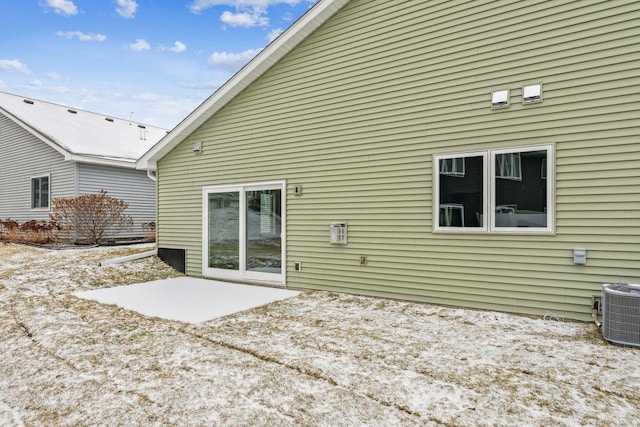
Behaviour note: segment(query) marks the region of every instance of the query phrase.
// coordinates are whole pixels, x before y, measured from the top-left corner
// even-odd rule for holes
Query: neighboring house
[[[125,201],[130,205],[126,212],[134,221],[134,228],[117,236],[123,238],[145,236],[140,223],[155,221],[155,183],[145,171],[135,170],[135,161],[168,132],[164,129],[32,99],[0,92],[0,209],[0,220],[10,219],[21,223],[31,220],[48,221],[53,198],[72,197],[86,194],[99,193],[102,188],[111,196]]]
[[[321,0],[140,159],[138,167],[158,170],[158,234],[160,253],[169,258],[183,258],[189,275],[300,288],[335,291],[540,315],[549,313],[587,321],[604,282],[640,282],[640,1],[469,2],[423,1],[396,3],[382,0]]]

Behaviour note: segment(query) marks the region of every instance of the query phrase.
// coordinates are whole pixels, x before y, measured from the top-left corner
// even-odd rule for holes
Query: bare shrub
[[[53,210],[50,216],[55,223],[59,224],[62,230],[70,231],[83,238],[90,244],[100,244],[114,237],[121,232],[132,228],[133,219],[124,213],[129,205],[122,200],[108,196],[107,191],[101,190],[99,194],[92,194],[84,195],[73,198],[54,198],[52,202]]]
[[[145,238],[150,241],[155,241],[156,239],[156,223],[153,221],[146,223],[141,223],[141,226],[145,234]]]
[[[60,230],[60,226],[54,221],[41,221],[31,220],[24,223],[20,226],[20,240],[33,243],[51,243],[56,241],[56,233]]]
[[[43,221],[31,220],[19,225],[17,221],[8,220],[6,221],[0,221],[0,239],[8,241],[36,243],[40,244],[51,243],[57,241],[57,233],[60,229],[57,223],[53,221]]]
[[[15,221],[6,219],[6,221],[0,221],[0,237],[5,240],[9,240],[11,241],[16,240],[19,233],[19,224]]]
[[[3,235],[9,234],[11,232],[16,230],[19,226],[17,222],[12,220],[7,219],[6,221],[0,220],[0,234]]]

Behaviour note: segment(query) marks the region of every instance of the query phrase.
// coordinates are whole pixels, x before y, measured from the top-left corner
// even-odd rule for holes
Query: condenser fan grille
[[[630,284],[603,284],[602,309],[602,314],[603,318],[602,327],[604,338],[613,343],[632,346],[640,347],[640,285]]]

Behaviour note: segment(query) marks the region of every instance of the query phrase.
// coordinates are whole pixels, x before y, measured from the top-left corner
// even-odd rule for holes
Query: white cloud
[[[156,93],[149,92],[145,93],[132,95],[132,99],[140,101],[157,102],[157,101],[162,99],[164,97],[163,96]]]
[[[200,97],[194,99],[188,96],[177,96],[148,92],[131,95],[128,99],[123,99],[119,104],[126,103],[131,106],[131,111],[136,111],[140,113],[135,116],[135,120],[147,123],[156,123],[164,127],[172,127],[175,123],[183,118],[203,101]]]
[[[180,87],[190,89],[208,89],[217,88],[221,86],[224,82],[221,82],[214,81],[210,82],[192,82],[190,83],[182,82],[177,85]]]
[[[150,49],[150,45],[143,39],[137,39],[135,43],[130,44],[129,46],[132,50],[139,51],[149,50]]]
[[[30,70],[29,70],[25,64],[20,61],[16,59],[11,60],[7,59],[2,59],[0,62],[0,71],[11,72],[18,72],[24,74],[31,74]]]
[[[270,44],[273,40],[274,40],[281,34],[282,34],[284,30],[281,28],[277,28],[272,30],[268,33],[268,40]]]
[[[48,72],[47,71],[46,75],[49,79],[54,80],[61,80],[62,78],[62,77],[59,73],[52,71]]]
[[[52,87],[47,90],[50,92],[60,94],[66,94],[70,92],[70,89],[64,86],[58,86],[56,87]]]
[[[134,0],[117,0],[116,2],[117,4],[116,11],[121,17],[125,18],[130,19],[134,18],[138,7],[138,3]]]
[[[228,67],[231,68],[238,68],[246,63],[258,54],[262,49],[250,49],[245,51],[237,53],[220,52],[216,52],[212,54],[209,58],[209,63],[213,65],[220,66],[224,68]]]
[[[52,8],[56,14],[59,14],[65,16],[70,16],[75,15],[79,12],[76,6],[71,0],[46,0],[46,6]]]
[[[174,42],[174,46],[170,48],[168,48],[168,50],[176,53],[180,53],[184,52],[187,48],[185,44],[179,41]]]
[[[263,15],[263,11],[256,9],[250,12],[239,12],[235,13],[228,11],[223,12],[219,19],[224,23],[235,27],[240,26],[244,27],[265,26],[269,26],[269,18]]]
[[[270,6],[278,4],[285,4],[294,5],[298,4],[302,0],[195,0],[188,6],[192,13],[200,13],[204,10],[217,6],[229,6],[241,9],[244,8],[254,8],[265,9]]]
[[[36,79],[28,83],[32,86],[37,87],[42,87],[43,85],[42,81],[38,79]]]
[[[96,41],[100,42],[105,41],[107,37],[102,34],[85,33],[78,31],[69,31],[65,32],[59,31],[55,34],[66,39],[79,38],[77,39],[81,41]]]
[[[243,27],[270,26],[270,20],[267,9],[271,6],[281,4],[296,5],[304,0],[193,0],[189,7],[190,11],[195,14],[199,14],[207,9],[218,6],[226,6],[233,7],[236,11],[224,11],[220,16],[220,20],[225,24],[236,27]],[[305,0],[310,5],[314,4],[319,0]]]

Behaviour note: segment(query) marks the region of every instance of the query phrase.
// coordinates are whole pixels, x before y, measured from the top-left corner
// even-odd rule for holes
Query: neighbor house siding
[[[123,200],[129,205],[124,214],[132,217],[134,224],[132,229],[117,235],[121,238],[138,237],[145,237],[145,230],[140,225],[155,221],[155,182],[148,178],[146,172],[132,169],[111,167],[87,164],[78,164],[78,195],[89,194],[96,194],[103,190],[107,190],[108,196]]]
[[[31,220],[49,221],[49,210],[37,210],[31,209],[31,178],[50,175],[50,184],[51,198],[58,197],[73,197],[75,189],[75,167],[73,163],[64,161],[64,156],[4,115],[0,112],[0,219],[11,219],[20,223]]]
[[[287,180],[287,287],[321,289],[535,314],[553,313],[586,320],[602,283],[640,281],[640,139],[638,86],[640,82],[640,4],[636,1],[472,2],[352,1],[159,162],[159,246],[187,249],[187,274],[202,275],[202,186]],[[433,233],[433,155],[539,144],[555,144],[555,234]],[[333,221],[348,221],[348,246],[329,245],[329,224]],[[522,106],[521,86],[542,82],[544,102]],[[490,110],[491,90],[511,89],[511,108]],[[573,265],[572,249],[587,248],[586,266]],[[193,154],[193,144],[203,141],[203,154]],[[303,185],[303,196],[293,196],[293,185]],[[293,261],[302,261],[303,270],[293,273]],[[359,266],[360,255],[369,257],[367,265]]]

